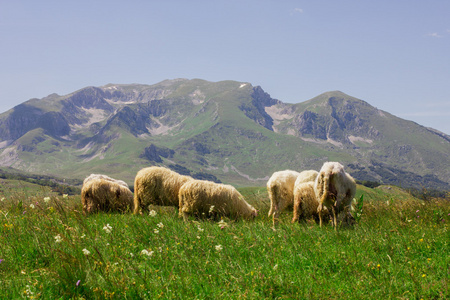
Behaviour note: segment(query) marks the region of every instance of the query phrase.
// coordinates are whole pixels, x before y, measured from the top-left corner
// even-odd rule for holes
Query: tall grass
[[[313,222],[290,224],[292,212],[284,212],[277,231],[271,228],[271,220],[267,217],[268,201],[265,189],[241,189],[247,200],[261,211],[255,221],[236,221],[225,219],[220,223],[207,220],[192,220],[187,224],[177,217],[177,209],[154,207],[156,215],[109,214],[103,213],[87,216],[81,212],[80,198],[49,195],[9,194],[3,196],[0,202],[0,299],[28,298],[33,299],[159,299],[222,299],[226,298],[301,299],[391,299],[448,299],[450,295],[448,284],[450,275],[449,246],[450,200],[422,202],[412,198],[399,200],[377,190],[374,197],[364,196],[363,212],[357,224],[351,228],[340,228],[336,233],[331,226],[320,227]]]

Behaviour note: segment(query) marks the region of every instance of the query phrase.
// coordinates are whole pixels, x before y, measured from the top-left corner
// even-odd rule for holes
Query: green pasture
[[[450,257],[450,197],[425,202],[414,198],[399,188],[383,186],[374,189],[358,186],[357,199],[363,195],[363,207],[357,224],[352,227],[339,228],[336,232],[330,225],[321,228],[312,220],[302,223],[291,224],[292,212],[285,211],[275,231],[267,215],[269,202],[265,188],[240,188],[241,192],[250,204],[259,209],[259,216],[253,221],[223,219],[219,222],[208,220],[192,220],[187,223],[180,219],[176,208],[153,207],[154,212],[136,216],[131,214],[103,213],[87,216],[81,212],[80,196],[60,196],[42,188],[3,180],[0,191],[0,299],[449,299]]]

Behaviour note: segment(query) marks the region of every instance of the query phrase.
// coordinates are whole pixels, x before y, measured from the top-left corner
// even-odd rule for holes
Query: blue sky
[[[326,91],[338,90],[366,101],[376,107],[403,118],[450,133],[450,1],[443,0],[417,1],[368,1],[360,0],[338,1],[263,1],[230,0],[224,1],[178,1],[172,0],[138,1],[134,0],[122,1],[81,0],[75,1],[14,1],[0,0],[0,113],[32,98],[41,98],[53,93],[64,95],[87,86],[99,86],[111,83],[130,83],[153,84],[166,79],[183,78],[199,78],[211,81],[232,80],[247,82],[260,86],[274,98],[290,103],[304,102]]]

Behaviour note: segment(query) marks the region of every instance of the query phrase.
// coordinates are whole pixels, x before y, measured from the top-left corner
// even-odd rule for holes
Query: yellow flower
[[[423,278],[426,277],[426,274],[423,274],[422,276]]]

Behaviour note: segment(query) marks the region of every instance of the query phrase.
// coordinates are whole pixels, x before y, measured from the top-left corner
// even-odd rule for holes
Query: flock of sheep
[[[232,186],[203,180],[196,180],[191,177],[182,175],[163,167],[152,166],[141,170],[136,175],[134,185],[134,195],[124,181],[114,179],[104,175],[92,174],[84,180],[81,195],[84,213],[92,213],[98,211],[133,211],[135,215],[140,213],[151,205],[173,206],[178,208],[180,217],[187,221],[189,216],[200,217],[204,216],[216,218],[222,216],[237,218],[254,219],[257,215],[257,210],[245,201],[244,197]],[[277,224],[280,213],[287,208],[293,207],[293,217],[292,222],[313,218],[322,225],[324,219],[331,219],[333,225],[336,229],[338,215],[342,213],[346,222],[350,222],[352,218],[350,210],[356,190],[356,184],[353,178],[344,171],[344,167],[339,162],[326,162],[319,172],[312,170],[300,172],[288,170],[273,173],[266,185],[271,203],[269,215],[273,217],[273,226]]]

